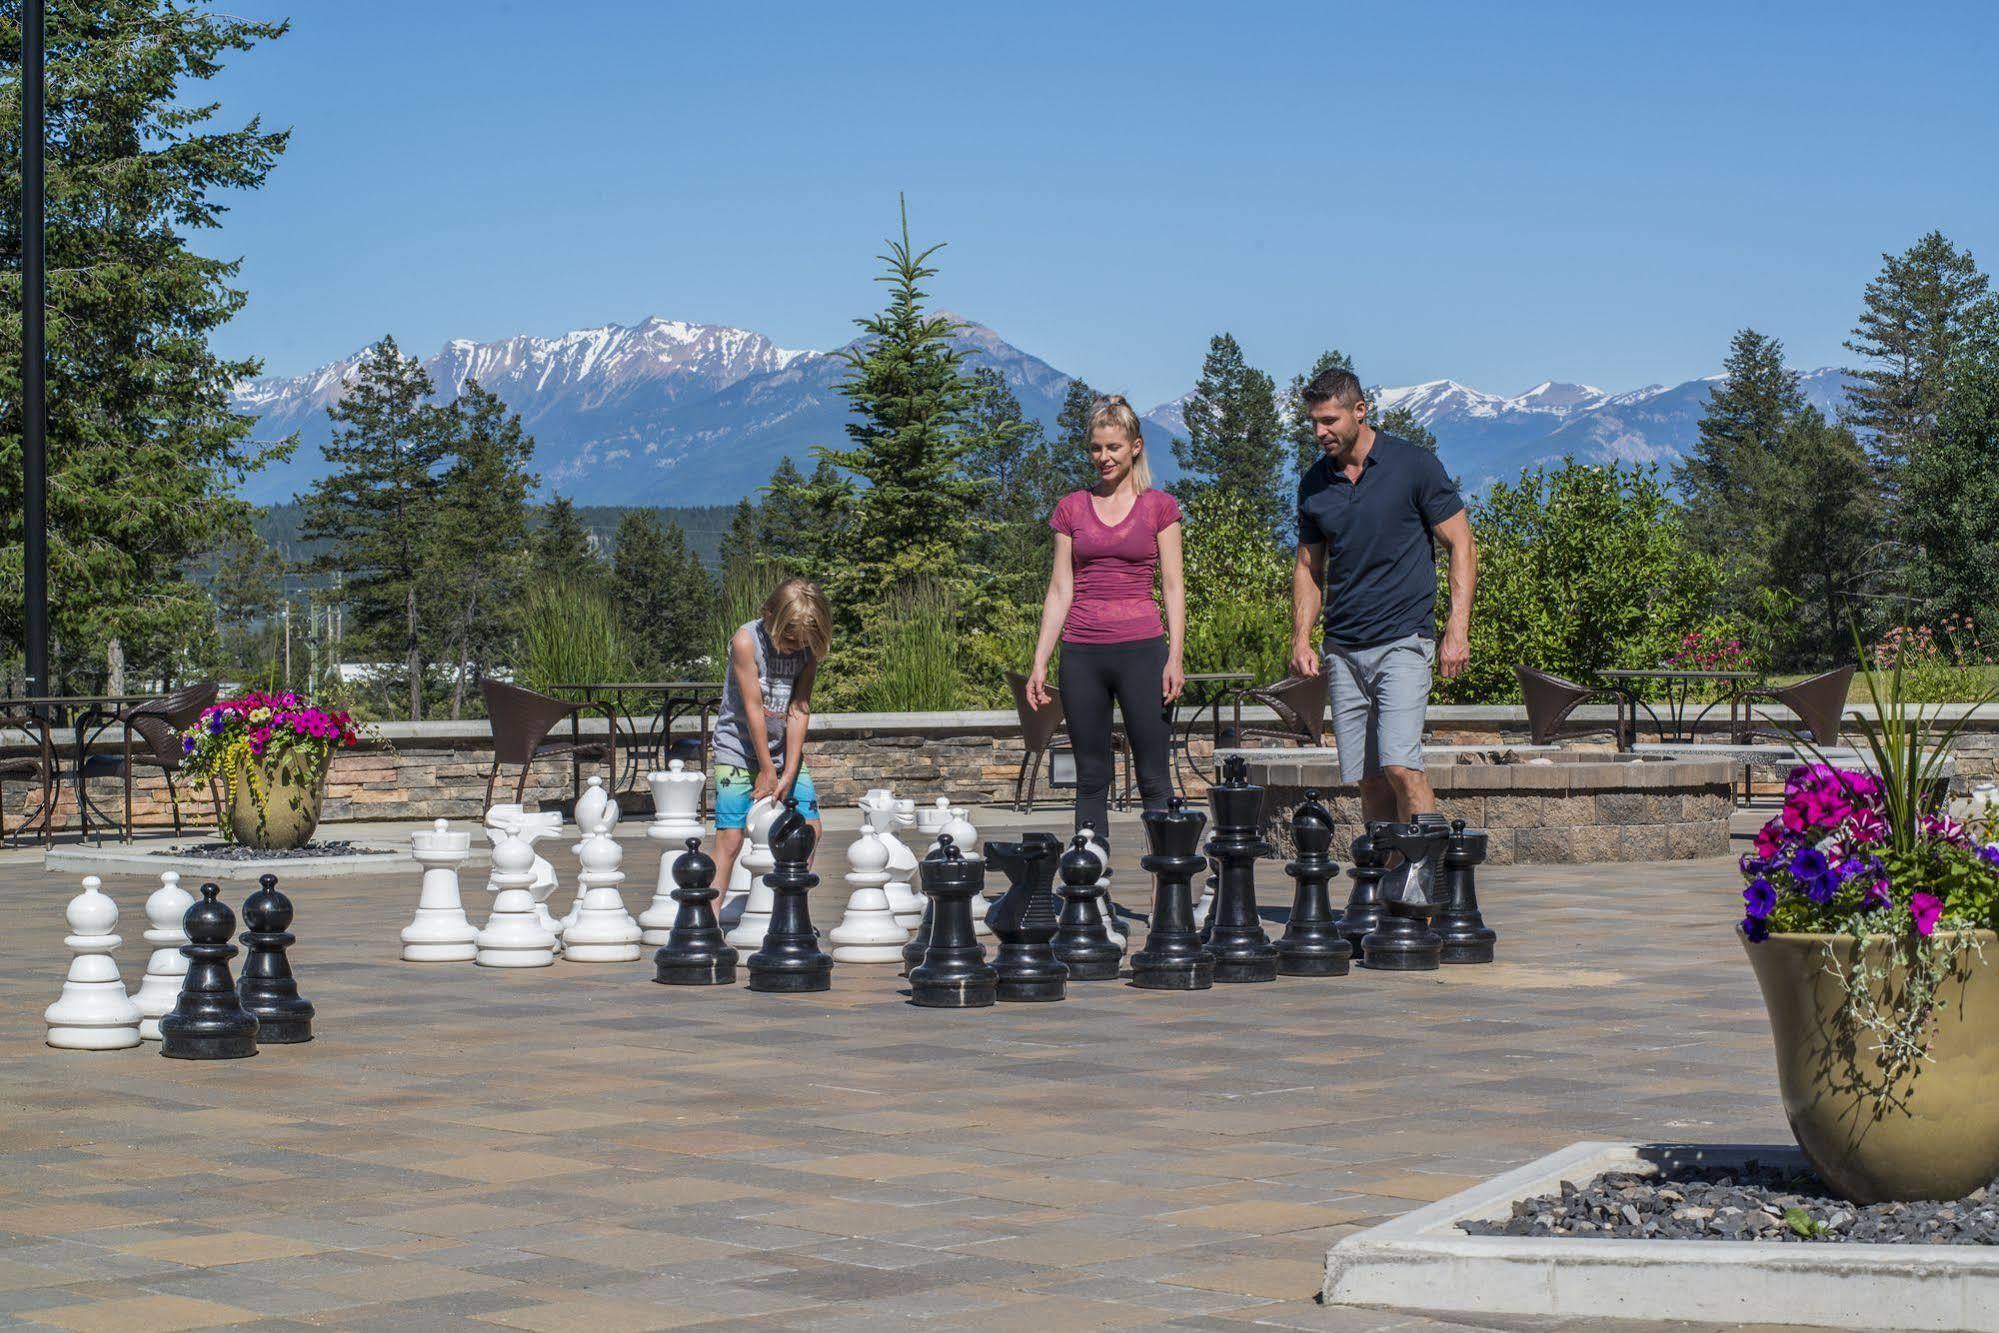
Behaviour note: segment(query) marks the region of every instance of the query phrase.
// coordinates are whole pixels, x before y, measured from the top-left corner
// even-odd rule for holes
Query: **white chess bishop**
[[[898,923],[884,888],[889,878],[889,856],[887,847],[872,828],[864,826],[860,836],[846,851],[851,871],[844,877],[854,888],[841,923],[831,931],[832,955],[836,962],[871,963],[902,963],[902,946],[909,941],[910,932]]]
[[[150,924],[143,938],[155,947],[134,1000],[141,1012],[140,1033],[142,1040],[160,1041],[159,1020],[172,1010],[190,962],[178,947],[190,942],[181,923],[194,901],[193,895],[180,886],[178,872],[169,870],[161,874],[161,885],[146,901],[144,910]]]
[[[423,869],[419,903],[412,922],[401,931],[402,960],[416,962],[467,962],[475,960],[477,931],[468,918],[463,905],[459,869],[470,856],[471,833],[451,831],[447,820],[439,818],[430,829],[418,830],[412,837],[412,855]]]
[[[493,850],[490,886],[496,894],[488,922],[476,937],[476,965],[488,967],[523,968],[553,966],[557,950],[557,938],[537,921],[532,893],[534,853],[531,843],[545,832],[537,827],[507,833]]]
[[[746,816],[745,839],[732,871],[731,886],[733,892],[739,876],[744,897],[742,909],[734,927],[725,934],[725,942],[740,950],[756,950],[762,947],[775,905],[775,894],[764,878],[776,865],[769,841],[770,830],[783,809],[779,803],[766,796],[753,804]]]
[[[641,928],[625,907],[619,887],[625,877],[620,869],[623,849],[611,835],[614,822],[607,812],[601,816],[593,835],[581,844],[579,884],[583,898],[575,921],[562,933],[564,958],[576,962],[631,962],[641,957]]]
[[[101,891],[101,879],[93,875],[83,879],[83,891],[68,903],[65,915],[71,932],[63,941],[74,953],[60,997],[45,1010],[47,1044],[60,1049],[107,1050],[139,1046],[142,1013],[125,989],[113,953],[123,941],[115,932],[119,911],[116,902]]]
[[[704,830],[697,812],[706,776],[698,769],[689,770],[683,760],[670,760],[667,770],[648,773],[648,783],[653,793],[655,817],[646,830],[647,838],[661,845],[655,892],[650,905],[638,918],[644,944],[663,947],[678,912],[678,903],[670,896],[676,886],[671,873],[673,863],[684,853],[687,839],[702,837]]]

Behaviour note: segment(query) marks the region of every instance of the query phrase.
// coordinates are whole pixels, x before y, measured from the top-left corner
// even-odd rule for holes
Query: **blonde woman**
[[[1091,826],[1108,845],[1107,804],[1114,773],[1111,709],[1115,702],[1130,740],[1145,809],[1165,809],[1169,795],[1170,705],[1185,684],[1182,657],[1185,624],[1181,513],[1171,494],[1151,488],[1139,419],[1123,397],[1114,395],[1097,400],[1089,419],[1089,455],[1098,475],[1097,485],[1064,496],[1049,519],[1055,534],[1053,562],[1027,694],[1037,709],[1051,702],[1046,673],[1057,641],[1062,644],[1061,695],[1076,764],[1076,827]],[[1164,598],[1155,599],[1155,575]]]
[[[755,799],[797,797],[799,812],[819,833],[822,829],[815,790],[803,758],[810,713],[809,704],[817,667],[829,650],[832,621],[828,604],[816,584],[801,578],[786,578],[769,594],[757,619],[745,623],[730,637],[728,670],[712,737],[712,762],[716,785],[715,883],[726,884],[743,842],[748,811]]]

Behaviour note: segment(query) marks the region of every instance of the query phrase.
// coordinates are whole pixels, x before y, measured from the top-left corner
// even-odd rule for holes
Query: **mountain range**
[[[849,369],[841,353],[783,348],[752,331],[654,317],[630,326],[608,325],[547,337],[523,335],[488,344],[456,339],[422,363],[442,398],[455,397],[471,378],[506,402],[537,441],[535,464],[545,493],[561,493],[581,504],[725,505],[754,492],[786,454],[808,471],[814,445],[843,446],[846,405],[837,388]],[[1436,434],[1446,464],[1471,491],[1568,453],[1589,462],[1671,462],[1691,447],[1715,377],[1612,394],[1587,385],[1546,381],[1511,397],[1487,393],[1448,379],[1375,391],[1379,410],[1404,407]],[[362,365],[365,349],[302,376],[252,379],[234,387],[236,410],[257,418],[257,439],[298,435],[301,445],[290,460],[256,473],[243,489],[258,504],[286,501],[327,471],[319,446],[331,436],[326,409],[337,402]],[[1071,376],[976,323],[956,316],[962,326],[954,339],[970,365],[999,369],[1029,414],[1052,430]],[[1157,479],[1175,474],[1168,444],[1185,433],[1186,394],[1147,412],[1142,419]],[[1827,367],[1803,374],[1807,397],[1830,413],[1840,402],[1846,376]]]

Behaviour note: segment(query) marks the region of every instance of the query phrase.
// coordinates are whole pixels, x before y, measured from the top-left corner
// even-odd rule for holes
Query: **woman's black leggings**
[[[1169,759],[1171,724],[1162,689],[1162,677],[1167,658],[1167,638],[1161,636],[1145,640],[1099,645],[1062,643],[1060,692],[1076,763],[1076,828],[1090,826],[1108,848],[1108,796],[1115,777],[1115,757],[1112,745],[1112,701],[1116,701],[1132,748],[1144,809],[1165,810],[1170,794]]]

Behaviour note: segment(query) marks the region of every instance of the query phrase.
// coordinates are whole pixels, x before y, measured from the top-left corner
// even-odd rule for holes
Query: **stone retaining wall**
[[[1443,815],[1490,832],[1489,860],[1496,864],[1568,864],[1693,859],[1727,854],[1737,768],[1726,761],[1596,761],[1566,758],[1549,764],[1462,764],[1433,766],[1428,772]],[[1357,789],[1340,782],[1336,755],[1330,749],[1279,752],[1244,751],[1251,781],[1266,786],[1266,837],[1285,857],[1291,855],[1288,816],[1309,790],[1317,790],[1336,818],[1336,857],[1345,858],[1363,821]]]

